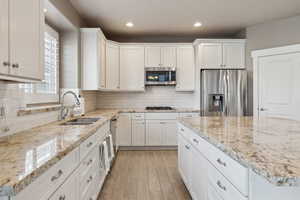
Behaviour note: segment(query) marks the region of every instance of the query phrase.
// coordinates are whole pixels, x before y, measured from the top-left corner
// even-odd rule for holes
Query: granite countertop
[[[59,121],[17,133],[7,137],[0,137],[0,196],[15,195],[18,193],[31,183],[48,169],[81,144],[86,139],[93,134],[106,122],[121,113],[127,112],[132,113],[145,112],[176,112],[180,113],[185,112],[201,112],[196,109],[185,108],[170,110],[154,111],[150,111],[143,109],[125,109],[104,109],[95,111],[87,114],[85,117],[98,117],[102,118],[95,123],[90,125],[66,126],[59,125],[65,121]],[[54,148],[51,147],[51,152],[47,152],[47,157],[42,159],[37,158],[36,155],[37,149],[45,145],[53,145]],[[35,157],[30,155],[35,155]]]
[[[180,122],[187,127],[191,129],[197,134],[243,165],[254,171],[257,174],[266,178],[269,182],[278,186],[300,186],[300,122],[291,120],[270,118],[256,119],[249,117],[196,117],[198,118],[184,119],[180,119]]]
[[[15,195],[22,190],[48,169],[55,164],[70,152],[80,145],[83,141],[96,132],[103,124],[117,115],[119,111],[117,110],[99,110],[88,114],[84,117],[100,117],[101,119],[90,125],[82,125],[70,126],[60,125],[63,121],[52,123],[25,131],[20,132],[8,137],[0,138],[0,196]],[[50,144],[51,148],[47,148],[52,152],[46,152],[47,156],[43,155],[42,159],[37,157],[37,153],[38,149],[45,146]]]

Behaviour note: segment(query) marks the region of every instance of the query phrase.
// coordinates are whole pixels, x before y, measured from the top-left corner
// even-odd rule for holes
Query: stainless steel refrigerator
[[[240,69],[227,69],[229,70],[221,69],[201,69],[201,99],[200,103],[202,116],[243,116],[246,114],[247,106],[247,74],[246,70]]]

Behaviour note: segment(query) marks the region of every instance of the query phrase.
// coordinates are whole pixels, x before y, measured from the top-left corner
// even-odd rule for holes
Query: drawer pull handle
[[[52,182],[56,180],[62,176],[63,172],[62,170],[59,170],[57,174],[51,177],[51,180]]]
[[[93,159],[91,159],[87,162],[87,166],[89,166],[93,161]]]
[[[187,145],[185,145],[185,148],[189,150],[191,148]]]
[[[224,162],[219,158],[218,157],[217,161],[219,164],[225,167],[226,167],[226,163]]]
[[[88,148],[92,146],[93,144],[93,142],[89,142],[87,145]]]
[[[90,183],[93,179],[93,177],[91,175],[87,181],[87,183]]]
[[[197,139],[193,139],[193,141],[198,144],[199,144],[199,141]]]
[[[66,198],[66,196],[65,195],[61,195],[59,198],[59,200],[65,200]]]
[[[222,185],[221,181],[217,181],[217,183],[218,187],[225,191],[226,191],[226,187]]]
[[[180,130],[184,132],[185,131],[182,127]]]

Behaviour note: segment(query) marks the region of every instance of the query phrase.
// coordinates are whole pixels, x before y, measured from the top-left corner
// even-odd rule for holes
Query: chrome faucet
[[[66,118],[69,113],[69,109],[65,106],[64,105],[64,97],[68,94],[70,94],[74,96],[76,101],[76,105],[80,106],[78,105],[80,105],[80,101],[76,94],[77,93],[75,93],[72,91],[68,91],[66,92],[62,95],[61,102],[61,106],[62,104],[61,108],[60,119],[63,120]]]

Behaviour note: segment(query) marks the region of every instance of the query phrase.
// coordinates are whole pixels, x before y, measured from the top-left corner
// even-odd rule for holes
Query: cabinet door
[[[194,200],[205,200],[207,195],[207,185],[208,181],[207,172],[207,167],[209,167],[208,162],[203,156],[200,152],[198,152],[193,146],[191,149],[192,156],[191,154],[191,164],[193,167],[193,174],[191,177],[191,192]]]
[[[9,59],[8,53],[9,49],[9,36],[8,38],[9,30],[8,22],[9,18],[9,0],[1,0],[0,3],[0,47],[0,73],[3,74],[8,74],[9,72],[9,65],[8,67]]]
[[[50,200],[69,200],[67,199],[74,200],[79,200],[79,196],[78,177],[76,173],[73,173],[63,184],[49,199]]]
[[[10,74],[17,76],[28,78],[37,79],[43,79],[43,62],[41,62],[42,55],[44,51],[44,46],[42,41],[44,40],[44,32],[43,5],[41,0],[28,0],[24,1],[14,0],[9,0],[10,24],[10,55],[11,59],[12,69]]]
[[[179,134],[178,137],[178,166],[180,174],[186,186],[190,191],[191,187],[191,183],[190,179],[191,175],[191,150],[190,152],[191,145],[185,140],[183,136]]]
[[[106,40],[103,35],[100,40],[100,81],[99,86],[100,84],[100,88],[104,89],[106,86]]]
[[[124,113],[120,114],[118,119],[117,126],[117,142],[118,146],[131,146],[132,136],[131,115],[130,113]]]
[[[144,47],[138,46],[123,46],[121,47],[120,48],[120,86],[121,90],[134,90],[132,91],[144,90],[144,64],[145,62]]]
[[[148,67],[160,67],[161,65],[161,47],[146,47],[145,50],[145,66]]]
[[[162,136],[163,132],[163,128],[161,122],[158,120],[147,120],[146,125],[146,145],[149,146],[161,146],[162,144],[163,137]]]
[[[163,145],[168,146],[176,146],[177,144],[177,121],[175,120],[170,120],[163,122]]]
[[[176,66],[176,47],[162,47],[161,50],[161,61],[162,67],[170,67],[175,68]]]
[[[203,43],[199,45],[199,49],[200,59],[201,68],[219,68],[223,67],[222,50],[222,43]]]
[[[245,66],[245,44],[243,43],[223,43],[223,64],[228,68],[244,68]]]
[[[120,71],[119,64],[119,46],[110,42],[107,42],[106,45],[106,88],[109,89],[114,90],[119,89],[120,85],[119,82],[119,69]]]
[[[191,45],[190,47],[178,47],[177,50],[177,67],[176,71],[177,75],[177,83],[176,90],[179,91],[194,91],[195,87],[195,66],[194,49]]]
[[[132,145],[135,146],[145,146],[145,120],[132,120]]]

